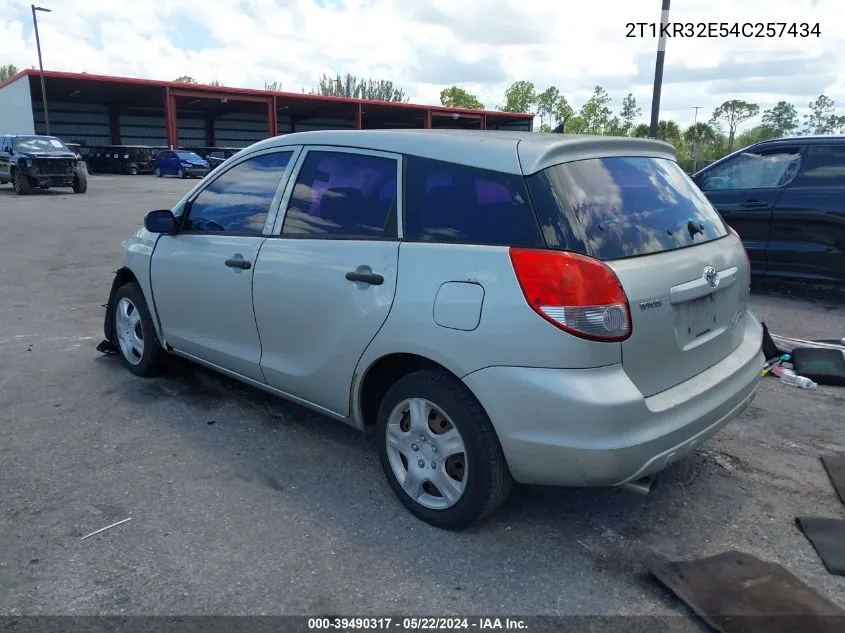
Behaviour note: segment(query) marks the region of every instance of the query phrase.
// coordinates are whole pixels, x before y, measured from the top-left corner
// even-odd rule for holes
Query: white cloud
[[[626,38],[626,22],[660,22],[660,0],[596,0],[587,3],[552,0],[232,0],[207,2],[114,0],[106,4],[84,0],[42,0],[54,12],[38,15],[46,69],[169,79],[188,73],[201,81],[217,80],[230,86],[261,87],[265,81],[281,81],[287,91],[311,87],[321,73],[346,73],[391,79],[419,103],[438,103],[440,89],[455,82],[476,93],[489,109],[498,105],[507,86],[515,80],[531,79],[540,91],[553,83],[578,108],[597,84],[607,87],[617,109],[625,93],[634,92],[648,117],[657,40],[650,37]],[[694,106],[704,106],[698,116],[707,118],[714,107],[728,98],[746,99],[767,107],[784,98],[803,110],[811,99],[823,92],[845,107],[845,30],[840,26],[841,0],[687,0],[671,8],[672,22],[805,22],[820,25],[821,37],[739,38],[671,38],[667,45],[661,117],[691,124]],[[16,0],[0,0],[0,38],[5,56],[0,61],[24,67],[38,65],[29,6]]]

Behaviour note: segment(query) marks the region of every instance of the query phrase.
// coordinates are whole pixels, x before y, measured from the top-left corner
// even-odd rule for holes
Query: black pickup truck
[[[81,165],[79,157],[58,138],[50,136],[26,135],[2,135],[0,139],[0,183],[12,183],[15,192],[21,195],[28,194],[34,188],[48,189],[53,186],[62,187],[71,187],[75,193],[85,193],[87,189],[87,172]]]

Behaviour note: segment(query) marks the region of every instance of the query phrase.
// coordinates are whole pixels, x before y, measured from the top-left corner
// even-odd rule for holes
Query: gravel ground
[[[845,448],[845,390],[825,387],[809,392],[783,387],[773,378],[765,380],[752,407],[695,455],[663,472],[649,501],[620,490],[517,488],[504,508],[485,524],[464,533],[443,533],[412,518],[394,498],[378,466],[372,438],[306,410],[184,363],[164,378],[142,381],[94,349],[102,337],[103,308],[123,239],[136,229],[145,210],[170,207],[191,183],[173,178],[92,176],[87,196],[56,189],[18,198],[7,185],[0,187],[0,452],[0,614],[521,614],[669,615],[689,612],[644,570],[641,555],[645,547],[686,559],[736,548],[781,564],[845,608],[845,578],[830,575],[793,521],[801,514],[845,518],[818,457]],[[845,337],[845,294],[770,285],[754,289],[753,308],[775,333],[803,337]],[[129,516],[130,521],[84,541],[80,536]]]

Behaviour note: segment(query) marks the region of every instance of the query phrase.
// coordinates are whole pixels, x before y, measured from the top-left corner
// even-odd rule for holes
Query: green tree
[[[585,123],[585,132],[589,134],[603,134],[610,120],[612,112],[609,106],[611,99],[604,89],[599,86],[596,86],[592,95],[582,107],[579,114]]]
[[[573,115],[568,120],[564,128],[565,133],[582,134],[586,133],[587,127],[587,121],[580,115]]]
[[[443,89],[440,94],[440,100],[442,105],[448,107],[483,110],[485,105],[473,94],[457,86],[452,87]]]
[[[328,96],[333,96],[393,102],[407,102],[408,100],[404,90],[395,86],[392,81],[360,78],[350,74],[344,76],[338,75],[333,78],[324,74],[318,79],[318,84],[310,93]]]
[[[3,82],[9,79],[18,73],[19,69],[13,64],[9,64],[0,66],[0,82]]]
[[[638,105],[636,100],[632,93],[630,93],[623,99],[622,108],[619,115],[622,121],[622,131],[623,135],[628,135],[633,128],[634,122],[642,113],[642,108]]]
[[[563,95],[560,96],[555,106],[554,117],[562,131],[567,131],[567,125],[571,119],[575,116],[574,110]]]
[[[537,109],[541,119],[541,129],[544,123],[544,119],[548,118],[548,127],[551,128],[551,124],[556,112],[559,101],[561,97],[558,88],[551,86],[537,95]]]
[[[265,81],[264,86],[264,90],[277,92],[282,91],[282,83],[278,81],[269,82]],[[304,87],[303,90],[304,93]]]
[[[794,105],[785,101],[779,101],[776,105],[769,109],[763,111],[762,116],[762,124],[771,130],[775,137],[789,135],[793,133],[797,130],[799,123],[797,112]]]
[[[644,123],[640,123],[632,128],[631,135],[638,138],[648,138],[650,131],[650,126]]]
[[[678,142],[681,138],[680,128],[676,122],[671,120],[660,120],[658,123],[656,134],[657,139],[672,143]]]
[[[196,79],[191,76],[185,75],[177,77],[172,81],[176,83],[196,84],[198,83]]]
[[[808,134],[821,135],[834,134],[843,124],[843,118],[836,115],[834,101],[822,93],[815,101],[808,103],[811,113],[804,116],[804,133]]]
[[[781,136],[775,129],[767,125],[759,125],[748,130],[739,135],[737,143],[739,147],[745,147],[749,145]]]
[[[727,125],[728,129],[728,146],[727,151],[730,152],[733,146],[736,130],[739,124],[755,116],[759,113],[759,106],[755,104],[740,100],[735,99],[726,101],[715,109],[711,118],[711,123],[721,121]]]
[[[222,83],[218,80],[213,80],[207,85],[214,86],[222,86]]]
[[[524,113],[528,113],[537,101],[537,95],[533,82],[525,80],[521,80],[514,83],[504,92],[505,102],[499,109],[502,111]]]
[[[715,143],[717,132],[711,125],[705,122],[699,122],[694,125],[690,125],[683,133],[684,140],[691,144],[697,143],[702,145]]]
[[[619,116],[614,116],[608,123],[605,131],[607,135],[614,136],[627,136],[628,132],[626,128],[626,125]]]

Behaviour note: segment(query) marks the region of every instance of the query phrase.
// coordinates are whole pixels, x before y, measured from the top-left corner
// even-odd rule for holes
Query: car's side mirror
[[[170,210],[155,210],[149,212],[145,215],[144,224],[145,229],[151,233],[166,234],[172,234],[177,232],[177,222],[175,217]]]

